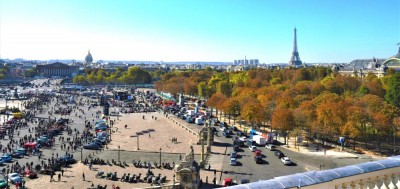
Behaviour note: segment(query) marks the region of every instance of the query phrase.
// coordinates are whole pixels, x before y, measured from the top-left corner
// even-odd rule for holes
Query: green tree
[[[387,92],[385,96],[385,100],[389,103],[397,107],[400,107],[400,73],[396,73],[389,78],[387,85]]]
[[[24,77],[32,77],[36,76],[37,72],[37,69],[35,68],[32,68],[25,70],[24,73],[23,72]]]
[[[219,81],[216,86],[216,91],[219,93],[221,93],[228,97],[231,96],[232,92],[232,85],[227,81]]]

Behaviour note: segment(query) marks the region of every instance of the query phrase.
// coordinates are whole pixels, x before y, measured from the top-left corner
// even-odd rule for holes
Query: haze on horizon
[[[0,58],[5,59],[21,58],[34,60],[63,59],[83,60],[89,48],[95,60],[135,60],[158,61],[211,61],[230,62],[236,59],[259,59],[261,63],[286,63],[290,59],[293,42],[293,28],[297,27],[298,46],[301,60],[306,63],[323,62],[347,62],[359,58],[387,58],[395,54],[398,48],[396,44],[400,41],[400,1],[396,0],[375,1],[371,0],[356,0],[350,1],[338,0],[299,0],[266,1],[222,0],[217,1],[209,0],[198,1],[160,0],[147,1],[143,0],[123,0],[117,1],[95,0],[39,0],[35,1],[23,0],[1,0],[0,5]]]

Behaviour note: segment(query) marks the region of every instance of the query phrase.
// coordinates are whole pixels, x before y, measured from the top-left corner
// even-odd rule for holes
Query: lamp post
[[[137,135],[137,150],[140,150],[139,145],[139,135]]]
[[[175,187],[175,173],[173,176],[173,187],[172,188],[174,189]]]
[[[161,167],[161,149],[162,151],[161,146],[159,150],[160,154],[159,164]]]
[[[82,150],[83,152],[83,145],[80,149],[81,157],[81,163],[83,160],[83,155]]]
[[[120,144],[118,147],[118,162],[120,162]]]

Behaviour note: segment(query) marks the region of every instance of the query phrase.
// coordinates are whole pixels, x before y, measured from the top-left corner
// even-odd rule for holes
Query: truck
[[[263,136],[259,135],[254,135],[252,139],[256,144],[260,146],[264,146],[266,144],[266,140]]]
[[[195,123],[198,125],[202,125],[203,123],[203,119],[200,117],[199,117],[195,119]]]
[[[195,114],[195,111],[193,110],[187,110],[187,115],[192,116],[196,115]]]

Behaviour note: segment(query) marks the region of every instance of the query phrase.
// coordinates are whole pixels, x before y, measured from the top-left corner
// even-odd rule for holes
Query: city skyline
[[[306,63],[331,62],[347,62],[360,58],[388,58],[397,52],[397,44],[400,40],[400,1],[388,0],[383,2],[373,1],[320,1],[312,0],[300,1],[288,0],[276,2],[272,1],[143,1],[54,1],[40,0],[36,1],[12,0],[0,1],[0,59],[13,59],[18,58],[44,60],[53,59],[70,59],[83,60],[89,49],[95,60],[134,60],[175,62],[173,61],[228,62],[246,57],[250,59],[259,59],[261,63],[286,63],[290,61],[293,45],[293,28],[297,27],[297,42],[302,61]]]

